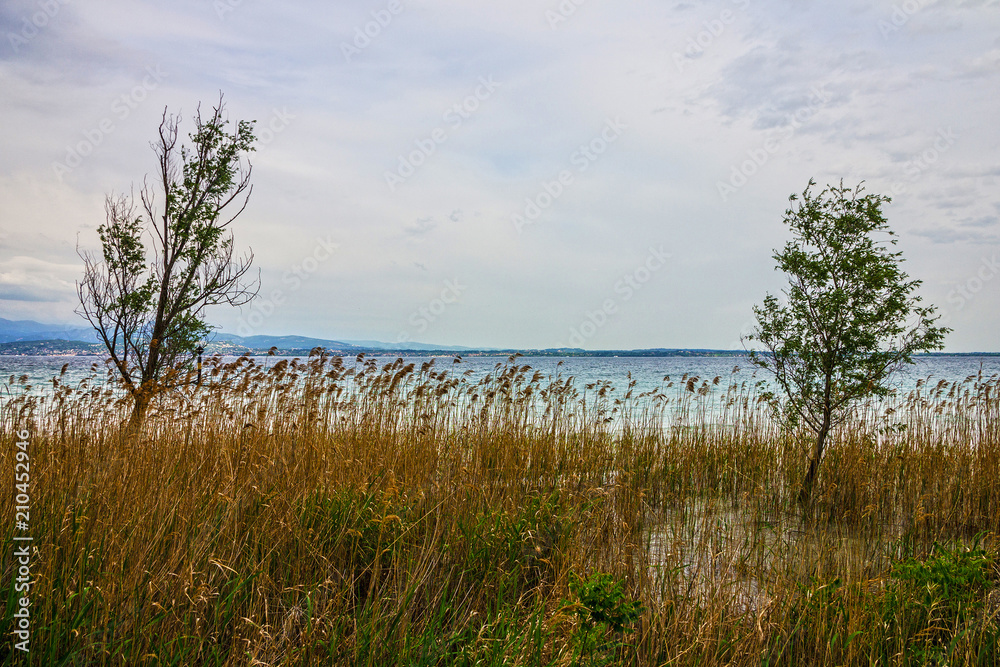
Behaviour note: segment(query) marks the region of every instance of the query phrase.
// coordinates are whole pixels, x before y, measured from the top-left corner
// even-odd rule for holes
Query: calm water
[[[720,385],[724,387],[734,381],[751,383],[768,378],[767,374],[753,368],[744,356],[726,357],[661,357],[651,358],[629,357],[522,357],[517,360],[518,365],[528,365],[548,376],[574,377],[576,385],[581,391],[586,383],[607,379],[622,394],[628,383],[629,374],[637,382],[636,393],[662,386],[665,375],[678,382],[685,373],[710,380],[717,376],[723,377]],[[104,361],[96,357],[22,356],[0,356],[0,392],[6,394],[10,376],[26,375],[34,391],[43,391],[59,373],[64,364],[69,365],[62,381],[73,384],[90,375],[92,366],[96,363],[99,379],[104,377]],[[961,381],[982,371],[984,378],[1000,373],[1000,356],[955,356],[921,357],[896,378],[894,384],[902,390],[912,389],[919,378],[932,378],[935,383],[939,380]],[[435,368],[457,374],[471,369],[473,378],[478,378],[493,370],[497,363],[506,363],[506,357],[465,357],[460,364],[452,364],[452,357],[436,357]],[[281,357],[256,357],[259,362],[271,366]],[[413,356],[405,359],[418,365],[433,357]],[[380,364],[392,362],[398,355],[378,356]],[[354,364],[354,358],[345,358],[345,364]]]

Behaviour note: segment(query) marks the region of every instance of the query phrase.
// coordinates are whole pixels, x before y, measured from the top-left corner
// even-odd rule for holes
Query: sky
[[[348,2],[4,0],[0,13],[0,317],[78,325],[76,286],[84,267],[77,251],[96,251],[107,194],[137,192],[157,168],[151,143],[164,113],[180,114],[182,135],[190,131],[199,102],[206,112],[223,96],[229,120],[256,120],[251,199],[233,227],[237,250],[252,251],[262,288],[253,306],[209,310],[209,322],[224,332],[507,348],[738,348],[754,323],[752,307],[787,284],[771,255],[791,237],[782,220],[790,194],[803,192],[808,182],[856,184],[893,198],[885,211],[910,277],[921,280],[920,295],[943,314],[949,352],[1000,350],[1000,0],[900,1],[721,0],[705,2],[577,0],[370,0]]]

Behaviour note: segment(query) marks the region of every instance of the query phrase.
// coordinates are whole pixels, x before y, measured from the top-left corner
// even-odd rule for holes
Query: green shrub
[[[579,665],[586,656],[590,658],[590,664],[605,664],[624,648],[621,637],[640,617],[642,610],[642,602],[626,600],[622,583],[614,579],[610,574],[596,573],[584,580],[570,572],[570,591],[577,600],[574,609],[581,622],[575,640],[577,644],[573,665]],[[610,632],[616,638],[612,641],[603,641]]]
[[[972,547],[949,547],[935,543],[930,556],[923,560],[910,557],[893,564],[882,604],[881,615],[885,628],[896,641],[900,642],[907,658],[922,663],[947,663],[956,643],[975,628],[975,621],[980,617],[988,590],[995,585],[996,575],[993,557],[979,545],[978,539]],[[885,646],[896,653],[900,647]]]

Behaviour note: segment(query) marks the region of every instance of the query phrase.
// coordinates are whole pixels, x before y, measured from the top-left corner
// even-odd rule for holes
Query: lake
[[[579,389],[592,382],[606,380],[622,394],[627,386],[630,374],[636,382],[636,393],[662,387],[666,376],[677,383],[684,374],[710,380],[721,376],[720,386],[724,387],[735,382],[753,383],[769,379],[766,373],[753,367],[743,355],[716,357],[522,357],[517,360],[518,365],[528,365],[547,376],[573,377]],[[34,391],[41,391],[58,375],[64,364],[68,366],[63,382],[74,384],[91,375],[91,369],[95,364],[99,370],[98,377],[104,378],[103,360],[97,357],[69,356],[0,356],[0,382],[8,384],[11,376],[27,375]],[[1000,372],[1000,356],[980,355],[931,355],[920,357],[895,378],[894,385],[904,392],[913,389],[920,378],[931,378],[934,384],[942,379],[959,382],[982,371],[984,379]],[[461,363],[455,365],[451,356],[406,356],[405,360],[419,365],[434,358],[436,370],[448,370],[452,374],[471,370],[473,379],[481,377],[506,361],[507,356],[487,356],[463,357]],[[375,355],[381,365],[396,360],[399,354]],[[258,362],[271,366],[284,357],[254,357]],[[355,363],[353,356],[343,359],[348,366]]]

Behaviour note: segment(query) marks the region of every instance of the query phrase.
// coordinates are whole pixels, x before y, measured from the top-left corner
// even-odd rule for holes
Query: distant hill
[[[257,335],[246,337],[223,333],[217,333],[210,338],[213,343],[223,342],[241,346],[251,349],[268,349],[276,346],[279,350],[302,349],[311,349],[317,347],[322,347],[332,350],[355,351],[380,350],[432,351],[437,350],[460,351],[474,349],[461,346],[448,346],[411,342],[403,344],[386,343],[381,341],[369,340],[338,340],[322,339],[300,336],[279,336]]]
[[[286,336],[257,335],[246,337],[219,332],[210,336],[209,351],[235,352],[267,350],[275,346],[281,351],[307,351],[316,347],[323,347],[329,350],[350,353],[366,351],[472,351],[473,348],[410,342],[403,344],[369,340],[333,340],[290,335]],[[29,320],[17,321],[0,318],[0,345],[7,343],[24,343],[10,347],[0,347],[0,354],[59,354],[58,349],[88,349],[100,341],[92,328],[63,325],[45,324]],[[47,341],[59,341],[58,345],[43,345]],[[90,353],[98,353],[103,348],[98,347]],[[38,352],[25,352],[35,348]]]
[[[0,342],[0,355],[21,355],[36,356],[59,355],[94,356],[102,356],[105,352],[104,344],[75,341],[70,341],[58,339],[51,339],[47,340]]]
[[[92,328],[88,328],[69,325],[60,325],[44,324],[29,320],[21,320],[17,321],[0,318],[0,343],[23,341],[57,340],[93,343],[99,342],[96,333]]]
[[[258,335],[243,337],[233,334],[217,333],[209,337],[209,347],[219,344],[230,344],[225,346],[238,346],[253,349],[267,349],[273,347],[281,349],[310,349],[318,346],[332,349],[351,348],[352,346],[344,342],[326,339],[320,339],[301,336],[278,336]]]
[[[744,350],[726,350],[659,348],[622,350],[586,350],[579,348],[522,349],[472,348],[465,346],[449,346],[414,342],[390,343],[374,340],[338,340],[289,335],[285,336],[258,335],[246,337],[219,332],[212,335],[206,350],[207,354],[220,353],[224,355],[262,354],[275,347],[280,355],[304,356],[317,347],[322,347],[332,354],[353,355],[360,353],[408,352],[413,353],[457,353],[463,356],[493,356],[520,353],[526,356],[649,357],[672,357],[741,356],[746,354]],[[67,325],[51,325],[28,320],[15,321],[0,318],[0,355],[48,355],[52,354],[103,355],[105,350],[92,329]],[[935,356],[955,353],[931,353]]]

